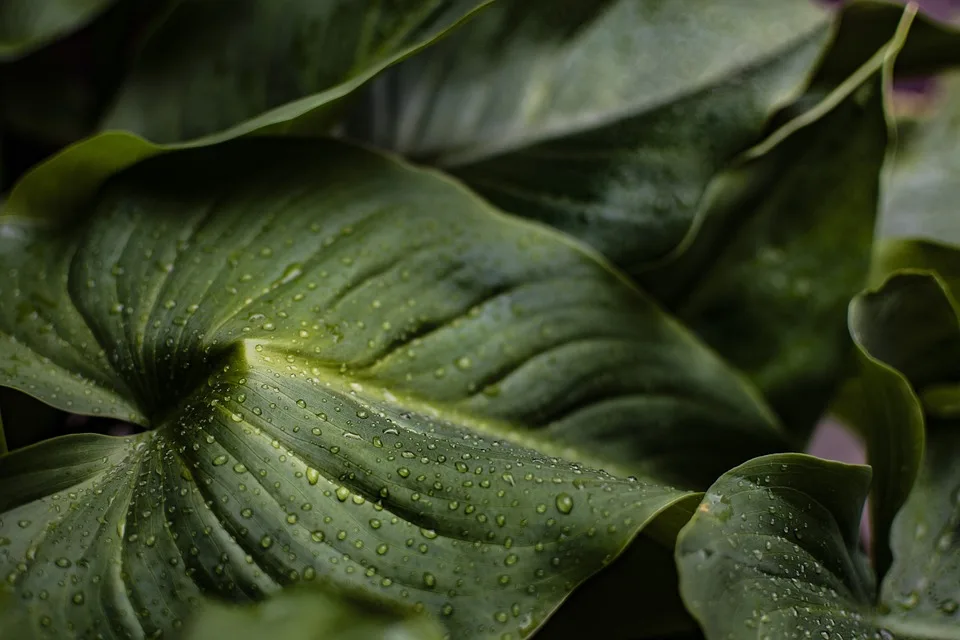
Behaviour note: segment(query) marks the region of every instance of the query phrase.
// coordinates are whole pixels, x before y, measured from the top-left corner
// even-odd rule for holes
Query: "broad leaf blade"
[[[886,153],[887,127],[883,102],[889,67],[906,34],[902,31],[853,75],[814,107],[784,126],[716,179],[700,210],[698,224],[674,256],[640,277],[644,286],[734,364],[748,373],[802,444],[832,396],[850,348],[845,320],[848,301],[866,282],[869,269],[881,169]]]
[[[292,126],[287,122],[301,116],[309,121],[301,124],[314,131],[323,131],[326,114],[316,108],[342,97],[380,71],[410,55],[436,39],[490,0],[404,0],[397,2],[334,0],[227,0],[183,0],[150,39],[122,89],[114,107],[104,119],[103,128],[128,130],[158,143],[170,144],[209,137],[231,137],[270,125]]]
[[[394,69],[372,85],[364,108],[349,122],[348,133],[449,170],[506,211],[548,223],[589,243],[630,274],[673,249],[690,227],[702,191],[718,168],[755,141],[770,114],[799,91],[829,34],[830,16],[810,3],[787,1],[709,3],[693,12],[682,2],[639,3],[628,0],[536,0],[494,5],[448,39]]]
[[[797,453],[758,458],[726,473],[710,489],[695,516],[681,532],[676,552],[681,579],[681,592],[688,607],[700,623],[708,639],[833,637],[876,638],[879,630],[870,619],[873,591],[864,560],[857,549],[859,518],[870,480],[870,468],[830,462]]]
[[[187,627],[184,636],[185,640],[205,640],[212,637],[222,636],[240,640],[259,640],[271,636],[291,640],[399,640],[442,640],[444,635],[437,625],[423,616],[414,615],[353,594],[339,593],[327,589],[311,588],[293,588],[284,591],[261,604],[240,606],[209,602]]]
[[[955,416],[940,418],[927,409],[920,424],[927,432],[918,476],[915,448],[924,444],[924,434],[916,434],[916,418],[880,426],[876,431],[888,439],[888,448],[905,447],[901,468],[891,467],[890,457],[881,457],[887,476],[879,487],[887,519],[909,488],[909,495],[893,522],[889,543],[893,562],[884,578],[879,600],[874,598],[871,577],[860,570],[861,560],[850,524],[855,523],[867,489],[868,471],[806,457],[779,455],[754,460],[724,475],[708,492],[697,514],[680,534],[677,555],[684,598],[710,638],[801,637],[901,637],[915,640],[960,638],[956,587],[960,550],[956,542],[957,514],[955,461],[960,447]],[[851,329],[876,368],[896,366],[921,397],[947,383],[956,398],[957,365],[949,360],[960,344],[956,308],[941,282],[930,274],[902,272],[891,277],[882,288],[858,297],[851,306]],[[861,401],[881,406],[864,410],[868,416],[885,407],[895,415],[913,411],[918,402],[910,396],[882,395],[886,388],[866,378]]]
[[[0,60],[11,60],[25,55],[62,35],[79,28],[93,20],[117,0],[5,0],[0,7]]]
[[[57,591],[57,599],[30,601],[31,621],[100,630],[107,621],[83,609],[52,607],[76,594],[114,609],[118,633],[173,629],[202,590],[253,599],[279,585],[315,577],[374,591],[382,597],[426,607],[458,638],[531,632],[583,580],[615,557],[640,528],[690,494],[664,481],[697,487],[742,455],[784,446],[770,414],[735,373],[623,279],[569,240],[548,230],[501,215],[450,181],[338,143],[260,138],[153,158],[111,180],[76,227],[10,241],[0,260],[28,280],[46,272],[39,291],[54,300],[106,353],[93,370],[115,384],[117,401],[136,406],[155,431],[114,442],[121,459],[86,484],[30,501],[15,494],[0,531],[19,545],[0,551],[18,594]],[[40,331],[42,324],[0,319],[0,329],[42,360],[74,345],[55,345]],[[53,441],[0,459],[1,487],[15,487],[20,469],[71,444]],[[125,572],[112,572],[102,591],[79,562],[89,551],[101,563],[120,556]],[[57,558],[68,558],[79,583],[61,588],[55,582]],[[87,529],[87,537],[39,536],[39,531],[65,531]],[[2,382],[21,389],[32,380],[8,377]],[[623,480],[597,468],[642,479]],[[37,524],[21,532],[20,519]]]

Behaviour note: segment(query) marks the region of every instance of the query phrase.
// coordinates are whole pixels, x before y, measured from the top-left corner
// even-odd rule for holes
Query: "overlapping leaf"
[[[283,122],[308,113],[316,106],[341,97],[383,69],[413,53],[440,36],[489,0],[402,0],[398,2],[335,0],[182,0],[148,42],[102,127],[131,131],[158,143],[171,144],[210,136],[229,135]],[[309,127],[315,131],[326,131],[322,113],[309,113]]]
[[[350,122],[349,133],[449,170],[506,211],[546,222],[591,244],[630,274],[673,249],[689,228],[702,193],[715,172],[757,138],[771,113],[798,93],[829,34],[830,15],[807,2],[739,0],[708,4],[692,12],[684,2],[637,3],[630,0],[538,0],[494,5],[449,38],[391,71],[372,85],[363,110]]]
[[[671,308],[722,355],[749,373],[801,444],[831,397],[849,345],[844,319],[846,303],[865,283],[877,205],[878,175],[886,150],[881,65],[906,42],[906,28],[891,42],[903,9],[872,4],[847,10],[840,33],[831,39],[832,19],[810,3],[724,2],[691,14],[683,3],[573,2],[563,4],[534,2],[494,7],[436,47],[390,71],[370,86],[364,110],[350,121],[347,132],[447,169],[507,211],[547,222],[592,244]],[[911,38],[908,69],[924,68],[934,53],[957,41],[937,25],[923,21],[920,34],[937,34],[936,48]],[[847,33],[851,23],[866,26],[870,37],[858,40]],[[738,155],[785,121],[789,123],[743,157]],[[773,122],[770,116],[795,99]]]
[[[917,433],[915,420],[886,425],[887,448],[904,447],[902,468],[886,464],[881,496],[899,500],[912,487],[893,523],[889,541],[893,561],[875,601],[871,575],[864,573],[855,533],[856,518],[866,494],[868,475],[866,470],[799,456],[771,456],[752,461],[725,475],[711,489],[691,523],[681,533],[677,551],[685,600],[710,638],[809,637],[945,639],[960,637],[957,573],[960,568],[960,545],[956,538],[960,517],[956,495],[960,480],[954,463],[960,450],[955,414],[949,410],[960,372],[960,328],[954,303],[938,278],[915,272],[895,274],[884,286],[855,300],[851,307],[851,329],[876,366],[896,367],[924,401],[926,433]],[[865,415],[900,415],[913,410],[917,400],[886,391],[869,380],[862,402],[880,404]],[[910,453],[922,449],[922,464],[917,475],[918,456]]]
[[[483,7],[490,0],[406,0],[401,3],[287,0],[283,2],[252,0],[221,2],[186,0],[177,3],[169,18],[153,34],[102,127],[110,130],[74,144],[34,169],[16,185],[2,213],[7,216],[59,220],[70,216],[76,202],[92,195],[107,177],[141,160],[177,148],[201,146],[250,134],[307,131],[314,133],[327,131],[343,99],[384,69],[418,51]]]
[[[884,109],[885,75],[905,36],[905,29],[821,103],[778,131],[715,181],[701,211],[699,227],[671,260],[641,276],[641,281],[685,322],[752,377],[800,439],[812,428],[833,393],[850,344],[845,325],[847,301],[865,284],[869,268],[880,171],[886,152],[887,128]]]
[[[553,232],[499,215],[450,182],[339,144],[298,140],[255,139],[152,158],[112,180],[96,199],[89,215],[63,231],[3,226],[0,374],[4,383],[72,412],[128,419],[153,430],[133,437],[76,436],[52,441],[0,458],[0,560],[31,624],[57,632],[134,634],[176,629],[202,592],[247,600],[300,580],[320,579],[373,591],[377,596],[423,608],[439,617],[455,637],[522,635],[534,630],[578,583],[612,560],[642,526],[689,494],[666,483],[700,486],[739,458],[783,446],[770,413],[738,376],[680,326],[593,257]]]

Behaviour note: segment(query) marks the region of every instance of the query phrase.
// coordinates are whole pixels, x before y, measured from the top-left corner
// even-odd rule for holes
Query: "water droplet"
[[[556,496],[555,504],[558,511],[564,514],[570,514],[573,508],[573,499],[568,493],[561,493]]]
[[[273,543],[273,539],[268,535],[264,535],[260,540],[260,546],[264,549],[269,549]]]
[[[335,494],[339,501],[344,502],[350,497],[351,493],[349,489],[343,486],[341,486],[336,489]]]
[[[423,573],[423,582],[426,587],[431,589],[435,587],[437,583],[436,579],[434,575],[430,573]]]
[[[226,455],[218,455],[212,459],[213,466],[221,466],[227,463],[228,459]]]
[[[306,467],[306,476],[307,480],[310,485],[315,485],[319,482],[320,474],[318,470],[312,467]]]

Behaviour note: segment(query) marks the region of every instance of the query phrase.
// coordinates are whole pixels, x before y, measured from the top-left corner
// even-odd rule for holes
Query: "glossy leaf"
[[[879,639],[944,640],[960,637],[956,613],[956,575],[959,555],[953,539],[957,516],[953,493],[960,479],[954,470],[958,444],[956,425],[930,431],[939,448],[926,461],[922,476],[896,521],[892,539],[895,562],[882,587],[879,602],[874,599],[873,577],[857,545],[858,520],[870,479],[869,468],[830,462],[798,454],[774,455],[753,460],[724,475],[708,492],[697,513],[680,534],[677,553],[683,599],[703,628],[708,639],[839,637],[858,640]]]
[[[260,138],[162,156],[132,167],[103,187],[87,218],[62,231],[4,226],[0,318],[2,382],[70,411],[129,419],[154,430],[126,438],[88,436],[57,439],[0,458],[1,563],[33,624],[118,635],[174,629],[200,594],[211,591],[234,599],[256,598],[284,584],[317,578],[427,609],[457,638],[529,633],[583,580],[612,560],[643,526],[690,495],[665,483],[700,486],[742,456],[783,445],[770,413],[736,374],[656,306],[583,249],[551,231],[498,214],[452,182],[340,143]],[[69,606],[74,597],[93,606]]]
[[[546,222],[587,242],[632,275],[675,248],[689,228],[704,190],[716,171],[757,139],[770,115],[800,91],[829,34],[830,15],[812,3],[789,0],[739,0],[709,3],[692,12],[684,2],[636,2],[632,0],[534,0],[494,5],[449,38],[390,71],[373,84],[348,126],[348,133],[450,171],[500,207],[512,213]]]
[[[696,514],[680,533],[676,554],[681,581],[681,593],[689,610],[699,621],[709,640],[772,637],[786,639],[810,637],[877,638],[877,631],[868,613],[874,595],[867,564],[857,548],[860,513],[870,481],[870,468],[825,461],[801,453],[759,457],[723,475],[707,493]]]
[[[698,224],[672,258],[640,277],[643,285],[717,350],[752,377],[802,445],[834,393],[850,348],[845,319],[848,300],[865,285],[869,269],[881,169],[886,153],[887,129],[884,107],[884,90],[890,65],[906,33],[905,27],[892,41],[820,103],[779,130],[716,179],[701,208]]]
[[[46,44],[59,36],[77,29],[95,18],[117,0],[5,0],[0,6],[0,60],[8,60],[20,57]]]
[[[899,145],[892,168],[887,175],[880,232],[887,236],[923,238],[940,242],[960,243],[960,226],[957,222],[958,211],[957,200],[960,189],[956,176],[960,168],[960,153],[956,141],[960,135],[960,77],[951,76],[937,102],[933,115],[910,129]]]
[[[103,121],[103,128],[131,131],[158,143],[176,143],[212,136],[220,139],[270,125],[290,126],[289,121],[302,116],[311,131],[324,131],[325,113],[313,109],[348,94],[378,72],[412,54],[439,37],[489,0],[406,0],[387,2],[380,0],[183,0],[153,35],[138,58],[114,106]]]
[[[270,636],[287,640],[440,640],[445,636],[438,626],[423,616],[413,616],[395,608],[384,607],[381,602],[368,600],[353,594],[341,594],[318,588],[290,588],[260,604],[241,606],[209,602],[187,627],[183,640],[207,640],[214,637],[226,637],[236,640],[261,640]]]

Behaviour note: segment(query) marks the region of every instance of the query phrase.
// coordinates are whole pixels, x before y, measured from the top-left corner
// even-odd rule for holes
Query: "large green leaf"
[[[187,640],[206,640],[216,637],[226,637],[236,640],[262,640],[271,636],[285,640],[442,640],[445,634],[432,622],[423,616],[413,616],[395,608],[385,607],[381,601],[372,601],[354,594],[341,593],[315,588],[288,588],[263,603],[241,606],[209,602],[187,626],[183,638]]]
[[[956,588],[960,557],[954,535],[957,525],[955,490],[960,479],[954,462],[960,449],[956,424],[931,427],[931,444],[921,477],[895,523],[892,539],[895,561],[883,584],[879,601],[875,601],[872,575],[857,545],[857,524],[870,479],[869,469],[830,462],[798,454],[766,456],[750,462],[724,475],[708,492],[696,515],[680,534],[677,551],[683,597],[709,639],[811,638],[944,640],[960,638]]]
[[[860,402],[878,405],[862,409],[867,418],[889,413],[876,430],[888,440],[882,443],[877,493],[886,503],[881,512],[888,521],[893,510],[902,506],[893,521],[889,541],[892,564],[884,577],[879,599],[874,599],[872,576],[863,572],[854,527],[867,490],[867,471],[796,455],[775,455],[754,460],[726,474],[708,492],[697,514],[680,534],[677,553],[683,598],[711,638],[811,637],[944,639],[960,637],[957,585],[960,551],[955,536],[959,523],[957,493],[960,477],[955,463],[960,450],[956,418],[956,384],[960,377],[960,325],[953,300],[938,277],[916,271],[895,273],[880,289],[860,295],[851,305],[850,322],[862,350],[873,361],[874,371],[899,372],[922,399],[924,416],[909,417],[919,406],[913,394],[900,394],[867,376]],[[887,545],[885,529],[874,544]]]
[[[676,552],[684,600],[710,640],[749,638],[833,638],[880,639],[869,612],[874,591],[866,562],[858,548],[859,517],[870,481],[870,468],[825,461],[799,453],[760,457],[726,473],[708,491],[696,514],[681,532]]]
[[[707,3],[693,11],[683,1],[639,2],[632,0],[531,0],[496,4],[442,42],[390,71],[371,85],[363,105],[349,123],[348,133],[447,169],[507,211],[549,223],[588,242],[630,274],[673,249],[688,230],[703,191],[717,170],[758,138],[770,114],[801,90],[830,32],[830,15],[812,3],[789,0],[735,0]]]
[[[642,284],[704,339],[751,376],[802,443],[833,395],[850,348],[845,319],[848,300],[865,285],[869,269],[881,169],[886,153],[887,127],[883,101],[890,65],[905,36],[906,28],[821,102],[784,126],[715,180],[700,210],[698,224],[673,257],[640,277]]]
[[[117,0],[5,0],[0,6],[0,60],[8,60],[20,57],[46,44],[59,36],[79,28],[95,18]]]
[[[159,143],[175,143],[211,136],[233,135],[271,124],[288,121],[353,90],[376,73],[424,47],[490,0],[191,0],[182,0],[162,26],[155,32],[137,60],[112,110],[104,117],[103,128],[132,131]],[[322,112],[309,114],[307,127],[324,130]]]
[[[895,160],[885,180],[884,188],[885,194],[880,231],[883,235],[925,238],[942,242],[960,243],[960,229],[957,199],[960,189],[956,176],[960,169],[960,147],[956,144],[960,135],[960,77],[952,75],[942,88],[943,92],[936,104],[936,110],[932,116],[910,128],[899,144]]]
[[[810,2],[719,2],[692,14],[683,2],[569,1],[557,12],[556,3],[532,2],[495,6],[436,47],[400,65],[371,84],[364,107],[350,122],[347,132],[449,170],[505,210],[547,222],[590,243],[671,307],[723,356],[747,371],[802,445],[834,392],[838,371],[850,348],[844,320],[847,301],[864,285],[869,261],[880,168],[887,150],[881,72],[907,37],[895,20],[883,37],[854,48],[846,38],[829,46],[832,21]],[[783,120],[791,121],[745,155],[739,156]],[[790,101],[792,106],[771,123],[771,116]],[[871,25],[874,36],[887,23]]]
[[[498,214],[452,182],[338,143],[263,137],[152,158],[108,182],[83,220],[57,232],[7,224],[1,235],[0,381],[69,411],[129,419],[153,430],[133,437],[77,436],[54,440],[0,458],[1,563],[33,624],[118,635],[172,629],[202,591],[242,600],[312,577],[375,591],[380,597],[419,605],[440,618],[455,637],[521,635],[534,630],[577,584],[613,559],[641,527],[685,497],[742,457],[783,447],[779,430],[762,402],[718,357],[596,258],[555,232]],[[670,513],[652,533],[669,540]]]

